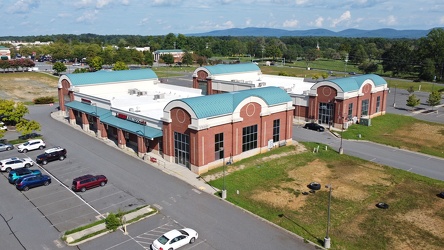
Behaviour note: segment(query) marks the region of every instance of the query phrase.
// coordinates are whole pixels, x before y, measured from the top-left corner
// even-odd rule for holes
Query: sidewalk
[[[122,151],[135,158],[139,159],[147,165],[155,167],[164,172],[190,184],[192,186],[201,191],[206,192],[212,195],[219,190],[213,187],[207,183],[198,175],[192,172],[187,168],[183,166],[170,162],[168,162],[163,159],[159,155],[151,153],[147,153],[143,159],[137,156],[137,153],[132,149],[128,148],[122,149],[117,146],[114,141],[106,139],[104,140],[96,137],[96,134],[92,132],[88,132],[84,131],[79,125],[73,126],[69,124],[68,120],[57,111],[51,113],[52,118],[66,124],[66,125],[83,132],[86,134],[99,140],[110,146]]]

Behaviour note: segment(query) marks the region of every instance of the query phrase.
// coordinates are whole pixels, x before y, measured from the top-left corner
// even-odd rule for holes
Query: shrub
[[[47,96],[45,97],[41,97],[34,99],[34,104],[48,104],[53,103],[55,102],[55,98],[53,97]]]
[[[112,213],[110,213],[105,220],[106,228],[109,230],[116,231],[117,229],[121,224],[120,220],[116,214]]]

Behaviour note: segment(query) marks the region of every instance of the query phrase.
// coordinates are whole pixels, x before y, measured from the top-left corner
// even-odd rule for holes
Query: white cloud
[[[85,22],[89,23],[92,22],[97,19],[97,15],[99,11],[98,10],[94,10],[92,11],[85,11],[83,15],[78,17],[76,20],[76,22]]]
[[[285,20],[283,24],[283,27],[287,27],[287,28],[289,27],[293,28],[297,26],[298,24],[298,20],[294,19],[290,20]]]
[[[331,27],[335,27],[339,24],[349,20],[351,19],[351,12],[349,11],[344,12],[339,18],[336,19],[333,19],[332,22]]]
[[[121,3],[124,5],[129,5],[130,4],[129,0],[121,0]]]
[[[245,25],[248,26],[252,25],[251,24],[251,21],[253,21],[249,18],[248,17],[245,21]]]
[[[315,20],[314,25],[316,27],[322,27],[323,25],[324,19],[323,17],[319,17]]]
[[[145,25],[149,23],[150,18],[146,17],[147,18],[143,18],[143,19],[139,21],[139,25]]]
[[[441,16],[440,21],[439,19],[439,24],[444,24],[444,16]]]
[[[16,2],[8,7],[7,10],[8,13],[12,13],[14,14],[19,13],[24,14],[22,13],[27,13],[32,9],[34,9],[38,7],[39,5],[39,1],[37,0],[20,0]]]
[[[153,6],[174,6],[179,4],[183,1],[181,0],[153,0],[152,3]]]
[[[97,9],[98,8],[101,8],[107,5],[112,1],[110,0],[98,0],[96,4]]]
[[[391,26],[397,24],[397,20],[396,19],[393,15],[391,15],[387,16],[387,17],[380,20],[379,23],[383,23],[383,24]]]

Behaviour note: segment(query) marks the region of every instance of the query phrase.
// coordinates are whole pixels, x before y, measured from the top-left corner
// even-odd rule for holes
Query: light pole
[[[396,99],[397,85],[395,85],[395,89],[394,98],[393,107],[396,107]]]
[[[221,146],[220,150],[222,154],[223,162],[223,184],[222,195],[222,199],[226,199],[227,195],[227,193],[225,183],[225,165],[224,148],[222,147]]]
[[[343,154],[343,140],[344,124],[344,117],[342,117],[342,125],[341,138],[340,143],[339,154]]]
[[[324,248],[329,249],[331,245],[331,239],[329,237],[330,219],[330,208],[331,202],[332,186],[333,185],[329,184],[325,186],[328,188],[329,188],[329,192],[328,207],[327,220],[327,224],[326,237],[324,239]]]

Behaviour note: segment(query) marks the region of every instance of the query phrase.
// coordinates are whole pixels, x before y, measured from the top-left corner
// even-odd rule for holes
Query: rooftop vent
[[[134,112],[134,108],[129,108],[130,113],[131,112]]]
[[[261,87],[262,87],[266,86],[266,82],[259,82],[258,86]]]
[[[147,91],[137,91],[137,96],[142,96],[147,95]]]
[[[163,92],[162,94],[158,94],[154,95],[154,100],[160,99],[164,99],[165,98],[165,94]]]
[[[132,88],[134,89],[128,89],[128,94],[133,95],[138,93],[140,91],[136,88]]]

